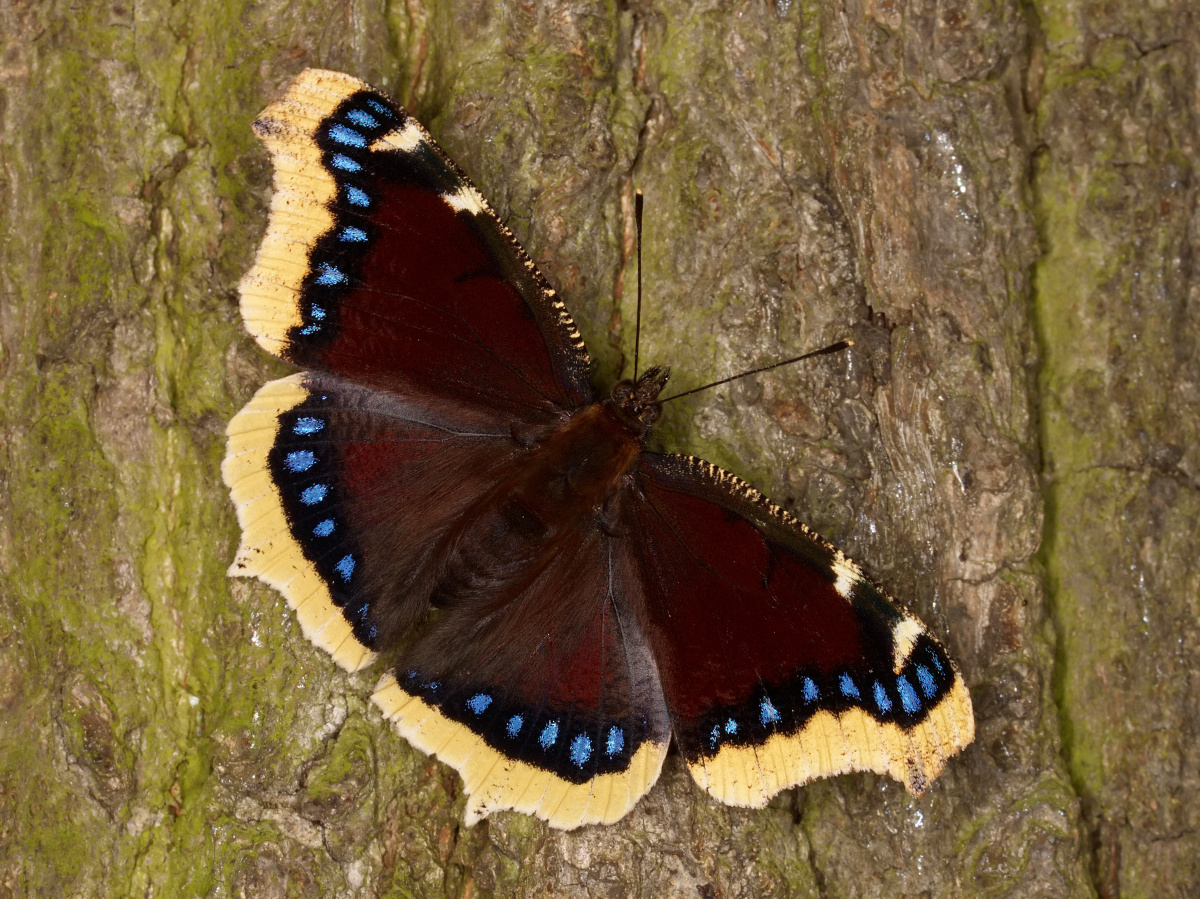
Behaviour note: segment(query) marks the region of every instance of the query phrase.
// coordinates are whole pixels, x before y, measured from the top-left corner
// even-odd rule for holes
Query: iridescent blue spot
[[[760,702],[760,720],[763,725],[770,723],[776,723],[781,720],[778,712],[769,699],[765,698]]]
[[[859,691],[849,674],[843,673],[840,677],[839,681],[840,689],[844,696],[861,699]]]
[[[441,686],[440,681],[434,681],[430,682],[426,688],[432,692],[436,692]]]
[[[350,226],[346,226],[339,233],[339,239],[345,242],[366,242],[368,238],[366,232],[356,227]]]
[[[320,537],[326,537],[333,533],[335,527],[335,523],[333,519],[325,519],[316,525],[313,530],[313,535]]]
[[[550,721],[545,727],[537,740],[543,749],[548,749],[556,741],[559,727],[557,721]]]
[[[409,668],[406,672],[406,678],[409,680],[416,680],[419,676],[418,671]]]
[[[377,628],[375,624],[371,624],[368,630],[368,636],[369,640],[373,642],[375,640],[377,633]]]
[[[302,417],[298,419],[293,427],[293,431],[296,435],[305,436],[316,433],[324,427],[324,421],[320,419],[309,417]]]
[[[519,714],[511,716],[506,725],[506,733],[511,738],[517,736],[523,725],[523,717]]]
[[[367,145],[366,138],[359,132],[339,124],[335,124],[329,130],[329,136],[334,140],[344,145],[360,148],[365,148]]]
[[[916,692],[909,681],[905,676],[900,676],[897,680],[897,686],[903,708],[909,714],[915,714],[921,707],[921,702]]]
[[[875,702],[881,713],[885,713],[889,712],[892,706],[892,702],[888,696],[885,689],[879,681],[875,681],[873,688],[873,697]]]
[[[622,751],[624,747],[624,742],[623,730],[613,725],[608,732],[605,751],[607,755],[611,757]]]
[[[479,693],[470,698],[466,703],[468,708],[476,715],[482,714],[491,704],[493,700],[489,694]]]
[[[300,329],[299,333],[305,336],[310,336],[320,331],[320,325],[316,324],[310,324]]]
[[[939,674],[943,674],[944,670],[942,662],[936,653],[930,651],[929,655],[932,662]]]
[[[330,164],[336,168],[348,172],[357,172],[363,168],[358,162],[351,158],[339,153],[331,159]]]
[[[316,461],[316,456],[310,451],[305,450],[301,451],[293,451],[288,453],[285,459],[285,465],[289,471],[296,473],[305,471],[312,467]]]
[[[321,275],[316,279],[316,283],[322,285],[334,285],[346,283],[347,279],[345,275],[337,268],[327,263],[320,263]]]
[[[362,110],[354,109],[347,113],[346,117],[355,124],[365,128],[378,128],[380,123],[372,116],[368,113]]]
[[[582,734],[575,736],[571,743],[569,751],[569,758],[578,767],[582,767],[590,758],[592,754],[592,746],[590,738]]]
[[[732,735],[737,733],[738,727],[737,722],[732,718],[730,718],[725,722],[724,729],[726,733]]]
[[[710,735],[710,748],[715,748],[720,738],[720,725],[714,725]]]
[[[932,674],[924,665],[918,665],[916,670],[921,689],[927,698],[933,698],[937,691],[937,687]]]
[[[368,98],[365,102],[376,111],[388,118],[393,118],[395,117],[391,110],[376,100]]]
[[[816,683],[810,678],[806,676],[803,680],[803,698],[805,703],[810,704],[819,698],[819,693]]]
[[[319,305],[313,304],[311,307],[311,317],[318,320],[323,320],[326,315],[326,310]]]
[[[356,563],[352,555],[348,554],[341,558],[334,568],[340,574],[344,581],[349,581],[354,570]]]
[[[323,484],[316,484],[307,488],[301,493],[300,498],[301,502],[306,505],[313,505],[320,502],[326,497],[328,490],[327,486]]]
[[[367,194],[359,188],[352,186],[347,186],[347,197],[350,203],[359,206],[365,207],[369,205],[370,200]]]

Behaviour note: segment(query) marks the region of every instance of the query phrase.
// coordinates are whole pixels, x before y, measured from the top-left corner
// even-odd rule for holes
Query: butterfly
[[[252,125],[276,167],[269,225],[252,268],[240,283],[244,325],[263,349],[303,370],[265,385],[230,423],[224,471],[243,535],[230,575],[258,577],[284,595],[306,636],[349,672],[387,660],[372,701],[408,742],[456,768],[465,783],[467,825],[497,810],[516,809],[565,829],[622,818],[657,780],[672,738],[696,784],[724,803],[761,808],[779,791],[826,776],[862,769],[892,776],[917,796],[974,737],[974,715],[962,675],[939,642],[839,551],[736,476],[696,457],[647,451],[668,372],[656,367],[600,396],[591,386],[587,348],[563,302],[474,186],[411,115],[369,85],[346,74],[308,69]]]

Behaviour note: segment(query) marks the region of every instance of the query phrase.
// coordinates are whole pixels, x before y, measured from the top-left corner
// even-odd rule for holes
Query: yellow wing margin
[[[646,741],[633,755],[627,770],[600,775],[584,783],[575,785],[545,770],[502,755],[471,730],[441,714],[438,709],[404,690],[390,673],[381,680],[372,700],[408,742],[424,753],[434,755],[460,773],[468,799],[464,819],[469,827],[493,812],[510,809],[542,818],[557,829],[570,830],[586,824],[610,824],[622,818],[658,780],[668,744]]]
[[[376,655],[353,635],[352,627],[332,600],[327,586],[291,534],[278,490],[269,472],[268,454],[275,442],[280,425],[279,418],[309,396],[301,373],[265,384],[227,427],[227,453],[222,465],[222,475],[231,492],[242,531],[242,542],[228,572],[230,576],[257,577],[280,592],[295,612],[303,633],[312,643],[329,652],[340,666],[352,673],[370,664]]]
[[[725,746],[715,756],[689,764],[689,770],[698,785],[723,802],[736,806],[760,808],[782,790],[821,778],[857,771],[871,771],[901,781],[909,793],[919,797],[945,767],[948,760],[974,740],[974,719],[970,697],[960,674],[956,671],[953,686],[922,720],[908,730],[896,724],[880,722],[862,709],[852,708],[838,715],[826,710],[816,712],[796,734],[773,734],[758,746]]]
[[[343,73],[309,68],[298,75],[281,98],[269,105],[254,122],[253,129],[270,153],[274,169],[274,191],[271,202],[269,223],[254,264],[240,282],[240,309],[248,331],[266,351],[280,357],[291,329],[302,323],[300,296],[301,285],[310,268],[310,255],[315,243],[335,225],[331,205],[337,194],[337,183],[322,162],[322,151],[314,139],[319,125],[349,96],[371,88],[366,83]]]

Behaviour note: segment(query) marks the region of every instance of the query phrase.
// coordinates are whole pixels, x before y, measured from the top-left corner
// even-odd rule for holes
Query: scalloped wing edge
[[[463,821],[470,827],[493,812],[511,810],[537,816],[556,829],[569,830],[588,824],[611,824],[626,815],[659,778],[669,744],[647,741],[636,751],[625,771],[599,775],[581,784],[573,784],[541,768],[504,756],[469,728],[443,715],[438,709],[404,690],[390,672],[382,678],[371,699],[404,739],[421,752],[435,756],[459,772],[468,798]]]

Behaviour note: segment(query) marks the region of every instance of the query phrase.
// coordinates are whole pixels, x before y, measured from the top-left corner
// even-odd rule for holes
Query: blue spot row
[[[290,450],[284,458],[283,465],[290,473],[297,474],[309,471],[320,461],[313,450]],[[299,500],[303,505],[311,507],[319,505],[330,498],[330,484],[320,482],[307,486],[299,492]],[[301,416],[294,421],[291,428],[292,433],[302,437],[314,435],[324,430],[326,423],[324,419],[312,416]],[[345,607],[347,619],[354,617],[365,630],[366,638],[372,642],[378,633],[376,625],[369,620],[369,604],[364,603],[355,610],[350,607]],[[353,554],[346,553],[334,564],[333,570],[345,584],[349,584],[357,567],[358,561]],[[315,524],[311,532],[314,537],[327,538],[334,534],[337,524],[334,518],[328,516]],[[323,317],[325,311],[314,306],[314,317]],[[328,396],[322,396],[321,400],[327,400]]]
[[[593,746],[591,738],[584,734],[577,734],[571,741],[568,752],[570,760],[580,768],[589,761],[593,753]],[[605,754],[611,757],[621,753],[625,746],[625,737],[622,729],[614,725],[609,728],[604,745]],[[538,738],[538,743],[544,751],[550,749],[558,740],[560,726],[557,720],[550,720],[543,728]],[[494,699],[487,693],[477,693],[466,701],[467,708],[476,715],[480,715],[492,705]],[[514,713],[505,723],[505,732],[509,738],[516,738],[521,732],[524,725],[524,715]],[[410,678],[415,677],[415,672],[409,672]]]
[[[921,711],[926,700],[932,700],[937,697],[939,689],[935,675],[926,664],[916,664],[915,669],[917,688],[908,675],[899,675],[895,681],[895,694],[890,693],[883,682],[875,679],[870,686],[870,697],[879,713],[885,715],[891,713],[896,705],[895,696],[899,697],[899,705],[905,714],[914,715]],[[738,735],[738,721],[730,716],[724,723],[713,725],[709,734],[710,748],[715,749],[724,738]],[[769,698],[764,697],[759,701],[758,712],[759,723],[764,727],[781,723],[782,715]],[[862,692],[850,673],[844,672],[837,676],[838,689],[844,698],[862,702]],[[821,698],[821,692],[815,680],[806,676],[800,682],[801,697],[805,706],[811,706]],[[932,652],[928,655],[930,664],[939,674],[945,672],[945,662]]]
[[[327,163],[334,174],[356,175],[365,172],[365,162],[353,151],[368,151],[374,133],[378,133],[387,121],[396,121],[397,115],[382,102],[368,97],[363,100],[364,107],[351,109],[343,115],[346,124],[339,122],[331,124],[326,132],[330,140],[345,150],[330,153]],[[330,263],[319,263],[316,284],[324,286],[342,286],[350,283],[346,274]],[[349,204],[364,210],[371,206],[372,200],[369,194],[359,186],[343,182],[338,184]],[[337,232],[339,241],[352,244],[364,244],[368,242],[367,232],[363,228],[345,225]],[[299,334],[308,337],[320,333],[326,309],[314,305],[310,322],[299,329]]]

